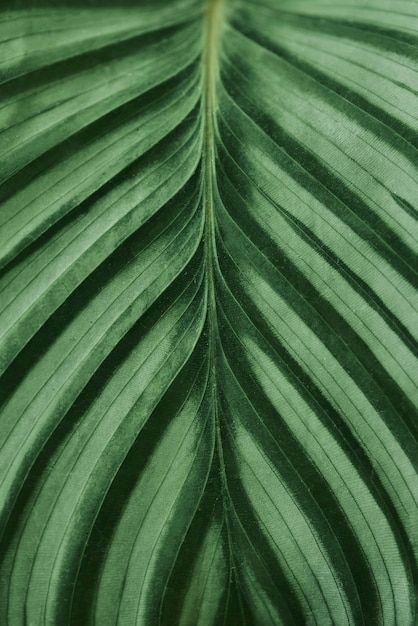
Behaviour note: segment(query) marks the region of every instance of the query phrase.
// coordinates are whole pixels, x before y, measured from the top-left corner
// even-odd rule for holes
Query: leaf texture
[[[16,626],[415,626],[417,618],[418,539],[417,288],[418,3],[410,0],[207,0],[141,0],[137,3],[6,0],[0,15],[0,291],[1,414],[0,425],[0,625]]]

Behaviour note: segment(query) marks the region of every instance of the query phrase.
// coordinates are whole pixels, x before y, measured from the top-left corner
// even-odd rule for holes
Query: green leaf
[[[417,617],[418,543],[417,288],[418,5],[415,0],[214,0],[98,1],[4,0],[0,18],[0,293],[1,414],[0,421],[0,625],[22,626],[415,626]]]

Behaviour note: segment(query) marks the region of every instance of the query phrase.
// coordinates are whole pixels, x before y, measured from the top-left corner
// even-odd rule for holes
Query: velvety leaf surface
[[[146,1],[4,0],[0,15],[0,387],[0,625],[18,626],[416,626],[418,561],[417,283],[418,3],[414,0],[172,0]]]

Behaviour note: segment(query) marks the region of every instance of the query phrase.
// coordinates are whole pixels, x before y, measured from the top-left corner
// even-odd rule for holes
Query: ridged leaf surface
[[[412,0],[166,0],[130,2],[4,1],[0,13],[0,349],[1,395],[0,440],[0,625],[18,626],[415,626],[416,620],[418,544],[417,291],[418,4]]]

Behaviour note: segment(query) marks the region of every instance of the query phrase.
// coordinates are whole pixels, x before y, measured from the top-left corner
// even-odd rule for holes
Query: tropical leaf
[[[302,626],[412,626],[416,623],[418,523],[416,219],[418,118],[418,3],[408,0],[218,0],[99,1],[76,4],[75,0],[4,0],[0,20],[1,375],[0,468],[1,577],[0,624],[7,626]]]

